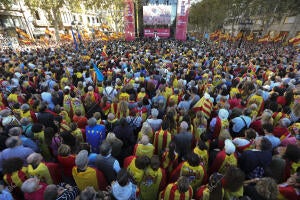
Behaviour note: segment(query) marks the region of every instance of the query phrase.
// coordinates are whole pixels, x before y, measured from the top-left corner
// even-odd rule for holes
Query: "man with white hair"
[[[9,130],[9,136],[14,136],[19,137],[22,142],[23,146],[26,147],[31,148],[33,151],[38,152],[39,152],[39,149],[37,145],[34,141],[29,138],[28,138],[23,135],[22,134],[22,128],[20,127],[14,127],[10,129]]]
[[[186,121],[182,121],[180,125],[180,131],[178,134],[174,136],[174,140],[176,145],[176,152],[177,152],[179,156],[178,155],[179,160],[185,160],[187,154],[191,152],[191,147],[193,136],[189,131],[188,133],[188,124]]]
[[[151,111],[151,117],[146,120],[146,123],[147,121],[153,130],[153,132],[155,132],[159,130],[161,126],[162,120],[163,119],[158,119],[157,116],[158,118],[159,111],[157,109],[153,108]]]

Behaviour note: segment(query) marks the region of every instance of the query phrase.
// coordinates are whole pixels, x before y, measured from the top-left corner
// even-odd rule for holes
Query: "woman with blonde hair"
[[[260,200],[266,200],[264,199],[271,200],[276,200],[279,193],[276,181],[274,179],[267,177],[259,179],[256,179],[258,178],[251,180],[248,181],[245,183],[250,185],[248,185],[244,186],[244,195],[246,195],[250,197],[251,199]],[[248,184],[250,183],[252,183],[252,184]]]
[[[152,144],[153,138],[153,136],[154,134],[152,129],[148,122],[144,122],[142,125],[142,127],[138,135],[138,140],[140,140],[141,139],[143,135],[147,135],[149,138],[149,140]]]
[[[193,133],[196,140],[199,141],[201,134],[205,132],[207,128],[207,120],[204,116],[202,112],[197,112],[195,118],[191,121],[193,121],[194,131],[194,133]]]
[[[106,140],[111,146],[112,148],[111,155],[116,158],[118,158],[121,152],[121,151],[123,144],[122,140],[118,139],[113,132],[109,132],[107,135]]]
[[[257,118],[251,123],[250,128],[253,128],[259,135],[263,135],[264,133],[262,127],[265,124],[273,124],[273,117],[272,119],[273,112],[271,110],[267,109],[265,110],[264,111],[261,116]]]
[[[118,105],[118,109],[116,110],[118,110],[118,114],[117,115],[119,119],[123,117],[126,118],[128,115],[129,117],[129,112],[128,103],[125,101],[120,101]]]

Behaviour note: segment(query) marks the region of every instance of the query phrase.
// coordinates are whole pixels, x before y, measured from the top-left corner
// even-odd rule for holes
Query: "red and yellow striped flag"
[[[49,30],[50,29],[46,28],[45,33],[46,35],[53,36],[54,34],[54,32]]]
[[[26,39],[31,40],[31,37],[25,32],[21,29],[17,28],[16,27],[16,32],[21,36]]]

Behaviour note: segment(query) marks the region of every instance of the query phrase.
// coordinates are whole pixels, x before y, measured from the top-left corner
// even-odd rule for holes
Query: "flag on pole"
[[[51,32],[47,27],[45,30],[45,34],[51,36],[55,35],[54,34],[52,30]]]
[[[76,51],[78,51],[78,44],[76,40],[76,38],[72,29],[72,34],[73,38]]]
[[[98,81],[101,82],[104,80],[104,77],[102,73],[99,69],[95,63],[93,63],[93,67]]]

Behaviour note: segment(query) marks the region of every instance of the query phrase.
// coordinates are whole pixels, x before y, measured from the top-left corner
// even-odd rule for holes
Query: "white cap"
[[[225,151],[227,154],[231,154],[235,152],[236,148],[232,141],[230,139],[226,139],[225,142],[225,148],[224,146]]]

